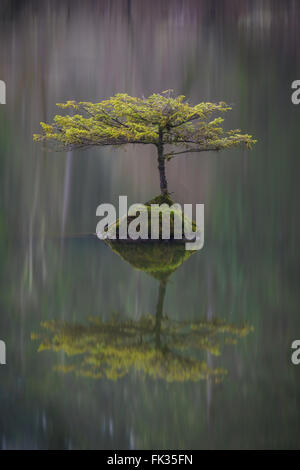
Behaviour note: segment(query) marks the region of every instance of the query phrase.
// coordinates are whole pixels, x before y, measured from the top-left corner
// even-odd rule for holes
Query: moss
[[[153,277],[159,280],[167,280],[174,271],[195,252],[186,250],[184,244],[176,244],[168,241],[144,242],[133,242],[127,243],[123,241],[119,241],[105,240],[114,252],[136,269],[144,271]]]
[[[166,205],[171,206],[175,203],[174,202],[171,198],[169,193],[165,194],[161,194],[155,197],[151,200],[145,203],[146,206],[150,206],[152,204],[160,204],[158,205],[164,204],[168,204]]]
[[[126,224],[126,216],[119,219],[106,230],[108,232],[116,230],[116,235],[117,239],[113,240],[108,238],[105,240],[112,250],[135,268],[146,272],[158,280],[167,280],[170,275],[186,260],[195,252],[184,249],[186,240],[184,237],[183,226],[182,229],[182,239],[174,240],[174,221],[175,217],[187,220],[194,230],[197,228],[195,222],[188,218],[180,209],[176,208],[171,210],[170,221],[170,240],[166,240],[162,239],[162,216],[159,210],[152,208],[150,204],[156,204],[160,205],[165,204],[169,207],[174,204],[169,194],[165,195],[160,195],[145,203],[146,209],[148,213],[148,240],[143,240],[139,239],[135,241],[129,238],[124,240],[118,239],[120,224],[124,221]],[[151,240],[151,220],[155,220],[154,217],[159,217],[158,225],[159,229],[159,240]],[[127,228],[131,221],[135,219],[135,216],[127,216]],[[162,213],[167,209],[162,208]],[[141,210],[146,210],[142,206]]]

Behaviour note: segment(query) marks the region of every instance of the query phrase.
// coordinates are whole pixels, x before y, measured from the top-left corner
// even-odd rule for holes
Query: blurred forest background
[[[298,401],[300,389],[300,373],[290,360],[290,346],[300,330],[299,301],[299,109],[291,103],[291,81],[300,78],[300,52],[297,39],[300,23],[300,3],[295,0],[223,0],[170,0],[0,1],[0,79],[7,83],[7,105],[0,105],[0,214],[1,296],[0,337],[7,342],[7,365],[0,370],[0,448],[183,448],[299,448],[300,416]],[[221,319],[238,327],[247,322],[254,330],[235,345],[226,346],[220,356],[205,355],[208,364],[228,370],[227,378],[218,385],[209,380],[179,383],[156,379],[134,370],[117,381],[88,379],[74,374],[62,375],[53,368],[69,361],[65,352],[37,352],[38,344],[31,340],[31,332],[40,330],[40,322],[56,320],[85,325],[90,315],[106,320],[112,313],[138,320],[142,314],[155,314],[158,281],[134,269],[100,242],[67,238],[70,234],[96,231],[96,207],[102,202],[117,203],[119,194],[127,194],[129,203],[146,201],[160,192],[154,148],[100,149],[64,154],[47,152],[32,142],[32,134],[39,130],[39,122],[52,120],[56,103],[70,99],[97,101],[120,91],[139,96],[170,88],[189,97],[192,102],[225,100],[234,107],[226,117],[227,128],[241,128],[259,140],[252,152],[232,151],[218,155],[202,154],[175,159],[166,168],[173,199],[182,203],[205,203],[205,248],[185,262],[169,280],[164,307],[165,313],[174,320]]]

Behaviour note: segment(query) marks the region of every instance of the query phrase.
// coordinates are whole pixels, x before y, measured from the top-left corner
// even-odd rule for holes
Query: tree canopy
[[[120,146],[128,144],[151,144],[156,146],[160,179],[161,194],[168,194],[168,188],[165,170],[165,161],[177,156],[193,152],[218,151],[243,145],[250,149],[255,142],[251,135],[242,133],[240,129],[225,131],[222,126],[224,119],[220,116],[232,108],[224,102],[215,103],[203,102],[193,106],[189,104],[184,95],[174,96],[171,89],[160,93],[155,93],[146,98],[132,97],[125,93],[118,93],[110,98],[97,103],[71,101],[56,104],[61,108],[70,110],[70,115],[56,115],[51,124],[41,122],[42,134],[34,134],[34,141],[49,143],[59,150],[66,150],[99,146]]]
[[[192,107],[183,95],[175,96],[168,90],[160,94],[155,93],[146,98],[132,97],[125,93],[118,93],[110,98],[97,103],[87,102],[68,101],[64,103],[57,103],[58,107],[71,110],[72,114],[63,116],[56,115],[52,124],[41,122],[42,134],[34,134],[34,140],[42,142],[48,141],[54,143],[59,149],[81,148],[95,146],[118,146],[126,144],[147,144],[175,146],[183,146],[182,151],[167,151],[165,156],[169,159],[176,155],[189,152],[198,152],[225,149],[243,144],[250,148],[256,141],[248,134],[242,134],[239,129],[224,131],[222,125],[224,119],[220,116],[212,119],[212,114],[221,114],[232,109],[225,102],[215,103],[203,102]]]

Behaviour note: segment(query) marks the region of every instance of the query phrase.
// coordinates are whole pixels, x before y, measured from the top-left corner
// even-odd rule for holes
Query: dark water
[[[0,78],[7,84],[7,105],[0,105],[0,219],[1,295],[0,338],[7,343],[7,364],[0,367],[0,448],[102,449],[169,448],[177,449],[254,448],[300,448],[300,366],[291,365],[291,342],[300,337],[299,292],[299,109],[291,103],[291,82],[300,77],[300,59],[297,47],[300,6],[298,1],[150,1],[130,1],[42,2],[2,1],[0,8]],[[153,149],[95,150],[65,154],[48,153],[32,142],[32,133],[38,130],[40,121],[53,119],[56,102],[72,99],[96,101],[120,91],[139,96],[170,88],[189,96],[192,102],[224,100],[235,105],[226,123],[231,127],[238,127],[254,135],[259,140],[252,152],[234,151],[175,159],[166,167],[173,198],[182,203],[205,203],[205,247],[187,260],[168,279],[161,313],[173,324],[222,321],[232,329],[249,325],[248,333],[238,338],[235,344],[226,344],[224,331],[219,334],[220,354],[216,356],[215,338],[199,347],[189,340],[179,351],[188,362],[173,362],[176,350],[172,347],[173,375],[165,364],[157,362],[153,371],[138,345],[133,362],[122,352],[123,332],[112,334],[111,343],[88,324],[88,318],[137,325],[144,316],[159,314],[160,281],[123,260],[102,242],[68,235],[95,231],[97,221],[95,211],[100,202],[117,202],[119,194],[127,194],[130,203],[147,201],[160,191]],[[92,377],[104,340],[106,350],[114,344],[114,361],[122,364],[122,375],[116,381],[111,363],[103,377]],[[204,362],[209,370],[221,369],[228,372],[220,381],[210,373],[198,378],[192,374],[191,360]],[[46,351],[39,351],[46,320],[55,326]],[[177,339],[176,332],[165,340],[170,344]],[[65,322],[65,330],[55,330],[61,322]],[[90,373],[82,374],[81,361]]]

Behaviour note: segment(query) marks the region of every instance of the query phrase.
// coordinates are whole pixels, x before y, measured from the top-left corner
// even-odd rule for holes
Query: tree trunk
[[[168,194],[167,181],[165,171],[165,161],[163,153],[162,132],[160,129],[159,134],[159,142],[157,146],[158,158],[158,167],[160,178],[160,187],[161,193],[162,195],[167,194]]]

